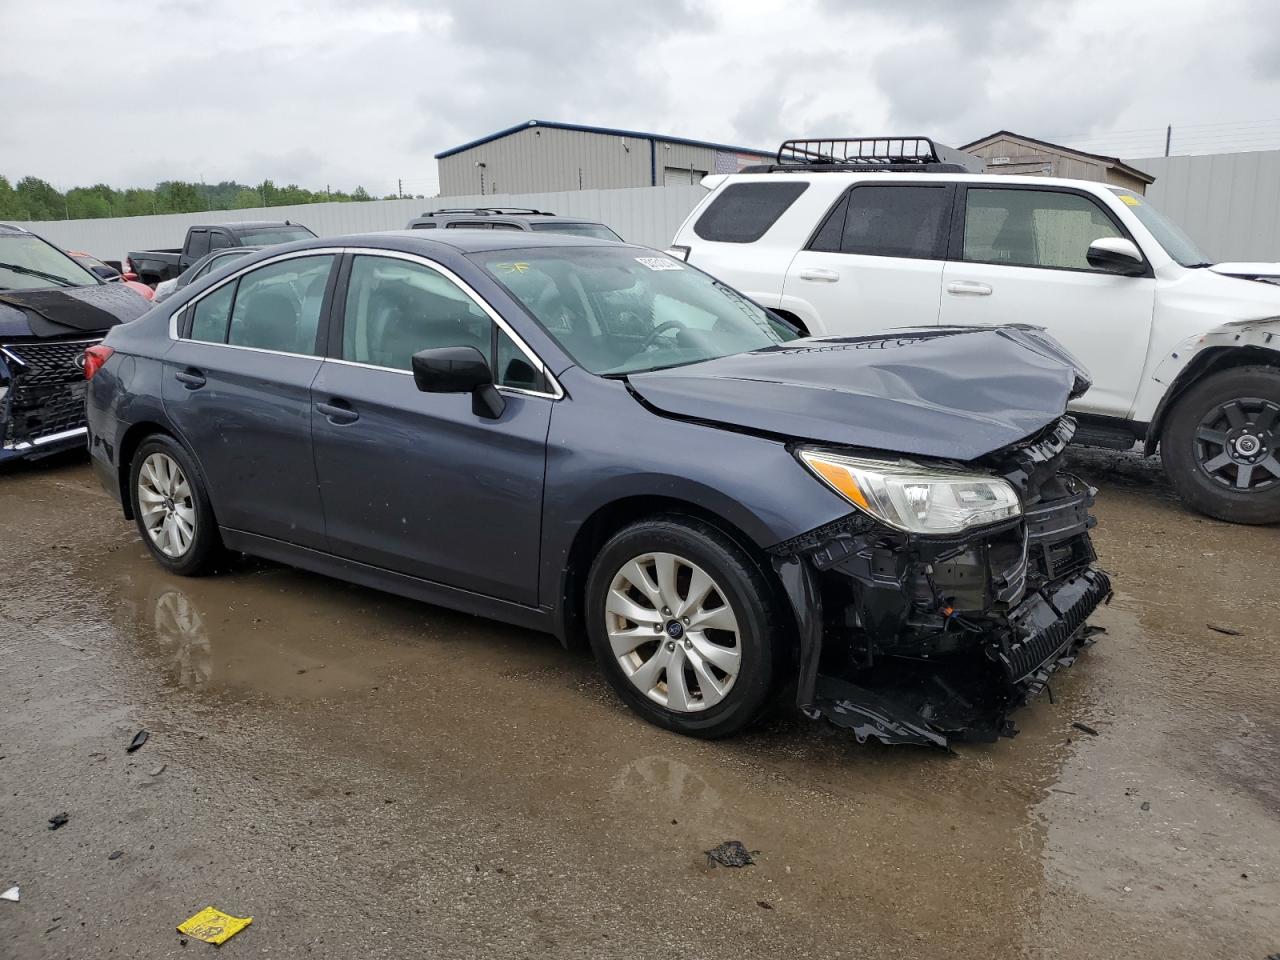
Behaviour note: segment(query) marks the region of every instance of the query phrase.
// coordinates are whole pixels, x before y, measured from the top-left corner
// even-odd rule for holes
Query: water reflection
[[[153,590],[150,604],[156,643],[167,660],[170,679],[180,687],[199,690],[207,686],[213,674],[213,655],[203,613],[189,595],[177,588],[167,587]]]

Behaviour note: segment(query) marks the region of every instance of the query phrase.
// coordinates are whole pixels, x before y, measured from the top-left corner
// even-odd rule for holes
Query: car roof
[[[456,229],[445,232],[435,231],[403,230],[351,235],[289,244],[290,249],[304,249],[311,246],[366,246],[413,252],[429,253],[445,247],[462,254],[510,249],[527,249],[561,247],[602,247],[635,246],[607,240],[548,232],[501,231]]]
[[[221,228],[236,232],[264,228],[289,226],[306,228],[302,224],[284,220],[259,220],[255,221],[241,221],[193,225],[198,228],[205,229]]]
[[[793,170],[782,170],[713,175],[720,177],[723,184],[746,182],[789,182],[795,179],[816,183],[830,183],[846,185],[851,182],[917,182],[921,184],[958,182],[973,185],[1014,185],[1076,188],[1091,191],[1126,188],[1098,181],[1029,175],[975,174],[942,171],[934,172],[914,172],[894,170],[825,170],[798,166]]]
[[[457,211],[451,212],[429,213],[413,218],[414,222],[433,220],[515,221],[531,223],[575,223],[604,224],[590,218],[541,213],[501,213],[478,210],[474,212]]]
[[[30,235],[30,231],[16,225],[7,223],[0,223],[0,233],[12,235]]]

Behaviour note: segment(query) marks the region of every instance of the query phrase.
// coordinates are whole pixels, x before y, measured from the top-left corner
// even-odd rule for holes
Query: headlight
[[[806,448],[799,451],[799,458],[816,476],[860,510],[895,529],[922,534],[953,534],[1021,515],[1021,503],[1013,486],[1003,479],[982,474],[927,467],[905,461],[870,460],[846,456],[818,449]]]

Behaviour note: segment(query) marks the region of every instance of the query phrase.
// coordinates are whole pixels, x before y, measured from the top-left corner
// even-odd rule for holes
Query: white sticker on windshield
[[[664,257],[636,257],[635,260],[653,271],[678,270],[684,269],[681,265],[674,260]]]

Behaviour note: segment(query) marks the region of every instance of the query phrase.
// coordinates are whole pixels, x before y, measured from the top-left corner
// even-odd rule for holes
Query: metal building
[[[1153,176],[1117,158],[1088,153],[1072,148],[1002,130],[958,148],[985,159],[988,174],[1040,175],[1096,181],[1126,188],[1140,194],[1155,180]]]
[[[744,166],[773,158],[774,152],[651,133],[536,120],[531,120],[436,154],[441,196],[481,195],[697,184],[708,173],[732,173]]]

